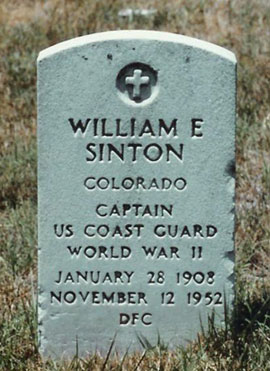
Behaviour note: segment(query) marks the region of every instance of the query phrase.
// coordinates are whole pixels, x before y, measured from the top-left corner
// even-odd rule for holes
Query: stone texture
[[[97,350],[105,354],[116,334],[116,349],[122,353],[127,349],[141,349],[138,338],[142,335],[155,345],[158,335],[172,347],[196,338],[202,323],[206,327],[208,315],[215,311],[217,321],[222,324],[224,317],[224,300],[231,308],[233,299],[234,199],[234,149],[236,60],[231,52],[206,42],[174,34],[146,31],[118,31],[85,36],[58,44],[41,52],[38,61],[39,233],[39,328],[40,350],[43,356],[57,358],[72,357],[78,348],[80,357]]]

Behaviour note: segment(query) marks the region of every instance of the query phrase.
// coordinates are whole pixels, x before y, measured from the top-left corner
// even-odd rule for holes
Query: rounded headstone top
[[[40,52],[37,61],[50,57],[57,53],[63,52],[65,50],[80,47],[88,44],[114,40],[150,40],[164,42],[171,42],[181,44],[195,48],[201,49],[211,53],[215,54],[232,62],[232,63],[236,63],[236,57],[232,52],[224,48],[211,43],[194,38],[178,34],[166,32],[139,30],[121,30],[119,31],[109,31],[82,36],[65,41],[45,49]]]

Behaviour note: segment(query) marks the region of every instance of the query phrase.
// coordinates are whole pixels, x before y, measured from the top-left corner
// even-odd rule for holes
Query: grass
[[[270,370],[270,157],[270,43],[270,3],[266,0],[219,0],[172,0],[166,1],[150,0],[146,2],[141,0],[1,0],[0,8],[0,229],[0,370],[222,370]],[[236,200],[236,287],[237,297],[233,317],[227,319],[225,329],[216,329],[210,320],[208,333],[203,333],[185,349],[168,350],[161,340],[153,347],[142,341],[145,349],[142,354],[127,354],[122,358],[113,352],[103,359],[97,354],[86,360],[75,359],[68,363],[42,362],[38,354],[36,331],[36,127],[36,79],[35,62],[38,52],[48,46],[79,35],[115,29],[150,29],[180,33],[210,41],[234,51],[238,60],[238,90]],[[118,17],[118,11],[126,7],[133,8],[156,8],[156,12],[148,18],[136,14],[132,19]]]

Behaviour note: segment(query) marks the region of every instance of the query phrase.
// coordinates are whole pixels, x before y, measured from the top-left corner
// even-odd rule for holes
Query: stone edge
[[[235,55],[230,51],[213,43],[182,35],[173,33],[156,31],[136,30],[122,30],[118,31],[110,31],[91,34],[74,38],[57,44],[41,51],[38,56],[37,63],[42,60],[60,52],[70,49],[86,45],[90,43],[101,42],[113,40],[154,40],[159,41],[172,42],[205,50],[209,52],[220,56],[235,64],[237,63]]]

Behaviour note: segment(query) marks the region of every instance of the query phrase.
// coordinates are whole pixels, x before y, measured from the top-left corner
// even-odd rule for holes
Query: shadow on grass
[[[248,297],[245,301],[240,301],[236,303],[233,317],[233,325],[234,331],[239,334],[243,334],[248,335],[261,325],[265,325],[270,326],[270,291],[263,291],[260,297],[255,299]]]
[[[262,290],[256,298],[249,296],[239,295],[235,303],[233,312],[230,315],[225,307],[225,324],[224,328],[217,328],[214,316],[209,317],[207,334],[202,330],[202,337],[198,335],[198,341],[199,347],[204,349],[215,364],[220,366],[221,359],[226,359],[226,366],[238,368],[242,370],[246,367],[254,367],[259,364],[263,367],[266,367],[270,354],[270,345],[268,340],[270,335],[270,290]]]

